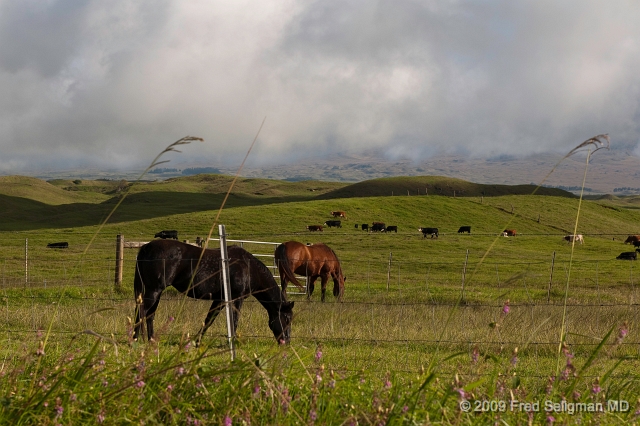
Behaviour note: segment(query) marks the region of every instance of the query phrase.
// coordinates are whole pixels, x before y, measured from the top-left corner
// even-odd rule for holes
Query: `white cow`
[[[568,242],[578,242],[581,244],[583,244],[583,236],[582,234],[579,234],[575,235],[568,235],[564,237],[564,240]]]

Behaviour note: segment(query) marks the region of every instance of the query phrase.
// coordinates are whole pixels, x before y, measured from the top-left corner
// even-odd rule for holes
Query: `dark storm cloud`
[[[204,137],[207,142],[185,148],[181,158],[203,161],[235,161],[243,156],[264,116],[268,117],[250,162],[281,162],[312,155],[336,153],[378,152],[391,158],[426,158],[445,152],[480,156],[513,155],[567,149],[595,134],[610,132],[614,145],[633,150],[640,138],[640,9],[631,2],[610,3],[604,8],[598,1],[535,2],[479,1],[349,1],[181,2],[76,1],[0,2],[0,172],[53,163],[62,165],[87,164],[129,167],[144,164],[170,143],[188,134]]]

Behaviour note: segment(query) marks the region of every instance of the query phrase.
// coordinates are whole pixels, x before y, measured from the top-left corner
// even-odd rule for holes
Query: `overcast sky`
[[[216,164],[236,161],[244,155],[265,116],[266,120],[250,161],[280,163],[314,155],[376,153],[391,158],[429,158],[443,153],[483,156],[530,154],[547,151],[566,152],[592,135],[609,132],[613,147],[634,151],[640,139],[640,7],[636,1],[546,0],[527,1],[287,0],[238,1],[118,0],[0,0],[0,172],[9,173],[35,167],[135,167],[148,164],[165,146],[185,135],[203,136],[205,143],[183,147],[183,154],[172,154],[168,159]]]

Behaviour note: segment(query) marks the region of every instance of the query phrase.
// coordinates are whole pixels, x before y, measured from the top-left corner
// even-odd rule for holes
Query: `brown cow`
[[[334,217],[341,217],[346,219],[346,212],[342,211],[332,211],[330,214]]]
[[[627,239],[626,239],[624,243],[627,244],[634,244],[632,243],[640,242],[640,235],[629,235]]]
[[[305,228],[308,229],[310,231],[318,231],[322,232],[323,230],[323,226],[321,225],[309,225]]]
[[[516,235],[517,234],[515,229],[505,229],[502,233],[501,235],[505,237],[511,237],[511,236],[515,237]]]

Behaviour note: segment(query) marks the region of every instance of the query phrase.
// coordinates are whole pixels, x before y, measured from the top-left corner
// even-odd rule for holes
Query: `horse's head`
[[[269,326],[279,344],[288,344],[290,340],[291,325],[293,314],[294,301],[289,302],[285,301],[281,303],[279,311],[274,315],[270,315]]]

